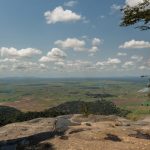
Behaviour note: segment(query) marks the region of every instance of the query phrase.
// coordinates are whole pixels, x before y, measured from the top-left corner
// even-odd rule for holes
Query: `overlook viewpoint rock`
[[[24,122],[20,123],[15,123],[9,124],[0,128],[0,150],[19,150],[17,149],[34,150],[32,149],[39,150],[82,150],[86,149],[87,150],[133,150],[149,150],[150,144],[150,119],[148,116],[142,120],[135,121],[131,121],[124,118],[118,117],[114,115],[107,116],[97,115],[90,115],[86,117],[80,114],[71,115],[59,116],[55,118],[39,118]]]

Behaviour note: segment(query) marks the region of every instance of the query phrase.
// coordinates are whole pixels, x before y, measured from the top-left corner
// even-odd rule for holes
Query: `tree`
[[[81,112],[85,117],[89,117],[87,116],[91,113],[89,113],[89,108],[87,103],[84,103],[81,107]]]
[[[139,24],[135,27],[138,28],[141,30],[146,30],[150,29],[150,0],[144,0],[144,2],[137,5],[133,7],[128,6],[128,5],[124,7],[121,11],[123,12],[123,15],[122,20],[120,25],[123,26],[128,26],[136,24]]]

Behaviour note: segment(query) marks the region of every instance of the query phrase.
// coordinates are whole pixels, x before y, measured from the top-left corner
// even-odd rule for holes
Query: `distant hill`
[[[109,115],[114,114],[119,115],[121,113],[121,109],[120,109],[113,103],[109,101],[103,100],[100,100],[92,102],[76,101],[68,102],[61,104],[56,107],[51,108],[48,110],[46,111],[54,111],[58,112],[56,111],[61,111],[62,113],[69,114],[85,113],[85,111],[90,114],[94,114]]]
[[[77,101],[67,102],[59,105],[40,112],[30,112],[24,113],[14,108],[3,106],[0,107],[0,126],[5,125],[9,123],[25,121],[30,120],[35,118],[44,117],[54,117],[62,115],[75,114],[82,114],[87,115],[91,114],[102,115],[111,115],[126,116],[129,112],[130,111],[120,109],[113,103],[109,101],[103,100],[97,100],[99,101],[89,102]]]

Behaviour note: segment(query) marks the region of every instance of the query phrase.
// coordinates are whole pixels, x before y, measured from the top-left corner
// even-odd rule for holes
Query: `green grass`
[[[91,97],[86,95],[88,94],[86,93],[94,94],[105,93],[110,94],[115,96],[113,98],[109,97],[105,99],[111,100],[115,98],[125,99],[130,98],[135,98],[135,97],[139,98],[143,98],[143,96],[138,94],[137,93],[138,90],[144,86],[142,84],[136,85],[129,82],[117,81],[95,80],[89,81],[85,80],[78,81],[74,80],[76,81],[47,81],[47,83],[40,81],[35,82],[31,83],[26,82],[16,83],[11,83],[8,87],[8,84],[1,86],[0,84],[0,99],[6,101],[12,101],[12,96],[13,97],[20,97],[20,98],[25,97],[31,97],[37,101],[41,101],[45,99],[48,100],[65,101],[82,100],[87,101],[91,100],[95,100],[96,98]],[[13,102],[14,101],[16,100],[13,98]],[[9,91],[8,89],[9,86]]]
[[[150,106],[150,101],[146,101],[140,104],[143,106]]]
[[[137,109],[139,110],[133,110],[132,113],[128,114],[127,118],[135,121],[136,120],[141,119],[145,116],[150,115],[150,107],[147,109],[143,110]]]
[[[0,102],[14,102],[18,100],[18,98],[14,97],[15,98],[11,97],[13,98],[0,98]]]

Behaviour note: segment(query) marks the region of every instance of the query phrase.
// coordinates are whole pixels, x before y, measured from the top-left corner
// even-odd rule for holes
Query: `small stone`
[[[121,122],[117,122],[116,121],[115,126],[122,126],[122,123]]]
[[[62,136],[59,138],[63,140],[68,140],[68,136],[64,136],[66,135]]]
[[[86,126],[93,126],[89,123],[85,123]]]

